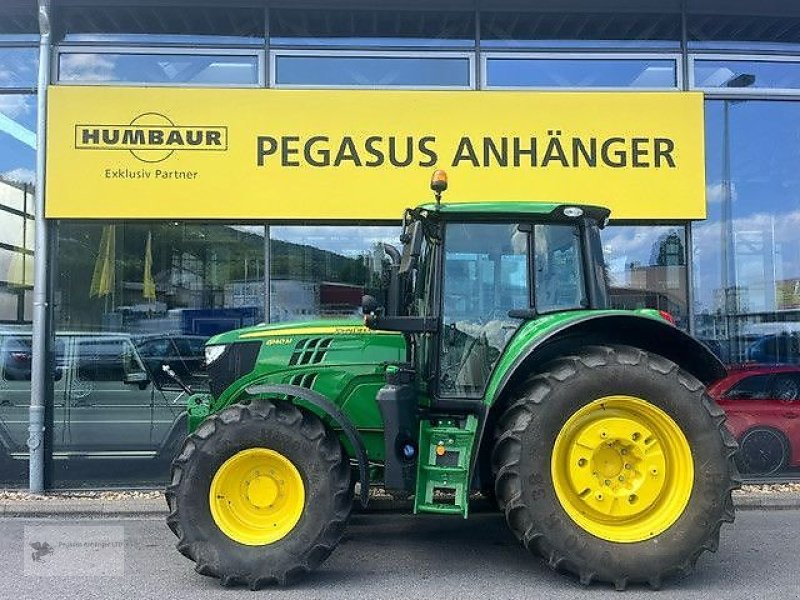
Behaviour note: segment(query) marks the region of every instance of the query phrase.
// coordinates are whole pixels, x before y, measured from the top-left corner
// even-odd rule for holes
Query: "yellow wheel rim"
[[[646,540],[658,535],[674,524],[686,508],[693,488],[694,468],[691,449],[680,427],[667,413],[645,400],[629,396],[609,396],[594,401],[580,409],[567,420],[556,439],[551,457],[551,473],[556,495],[567,514],[581,527],[592,535],[611,542],[630,543]]]
[[[224,462],[214,475],[209,492],[210,510],[215,523],[223,533],[236,542],[250,546],[271,544],[287,536],[293,529],[301,517],[305,503],[305,489],[300,473],[291,461],[276,451],[265,448],[251,448],[237,453]]]

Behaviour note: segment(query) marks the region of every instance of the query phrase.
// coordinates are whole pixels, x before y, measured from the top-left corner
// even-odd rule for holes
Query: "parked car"
[[[728,376],[709,387],[709,393],[727,413],[727,426],[740,444],[738,457],[739,469],[744,474],[763,476],[772,475],[800,465],[800,367],[787,365],[752,365],[730,367]]]
[[[31,376],[31,366],[32,358],[31,343],[30,339],[20,338],[11,338],[2,348],[2,355],[1,359],[4,366],[5,377],[10,380],[29,380]]]
[[[800,335],[792,333],[779,333],[761,336],[746,348],[746,360],[757,363],[764,364],[796,364],[800,363]]]
[[[185,395],[179,390],[160,385],[160,380],[153,377],[131,336],[120,333],[61,333],[56,336],[56,367],[54,373],[54,422],[53,455],[55,459],[87,459],[126,458],[134,460],[170,460],[185,436]],[[27,459],[28,418],[31,390],[30,351],[31,335],[16,331],[0,332],[0,463]]]

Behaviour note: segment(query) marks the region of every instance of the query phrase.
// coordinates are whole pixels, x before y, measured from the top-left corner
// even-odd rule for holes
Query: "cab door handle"
[[[789,419],[794,419],[798,418],[798,415],[795,413],[784,413],[783,416],[784,418]]]

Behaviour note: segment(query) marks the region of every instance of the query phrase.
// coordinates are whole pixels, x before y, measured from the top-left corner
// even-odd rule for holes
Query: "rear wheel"
[[[746,474],[764,476],[773,475],[785,469],[788,463],[789,453],[788,442],[783,434],[777,430],[765,427],[757,427],[746,432],[739,441],[739,451],[737,461],[740,471]]]
[[[352,492],[349,463],[336,436],[314,415],[289,404],[258,400],[248,404],[236,404],[207,419],[186,440],[180,453],[173,462],[171,483],[166,490],[170,513],[166,522],[178,538],[177,549],[196,563],[196,572],[219,578],[224,585],[245,584],[254,590],[270,583],[286,584],[320,565],[339,542],[352,505]]]
[[[623,588],[630,582],[647,582],[657,588],[668,575],[690,572],[702,550],[716,550],[721,523],[734,519],[730,491],[736,486],[732,457],[737,445],[724,427],[724,414],[706,394],[701,383],[666,359],[628,346],[606,347],[585,347],[577,355],[559,359],[525,382],[499,420],[493,459],[498,499],[513,533],[531,550],[542,554],[552,568],[574,572],[585,585],[596,579]]]

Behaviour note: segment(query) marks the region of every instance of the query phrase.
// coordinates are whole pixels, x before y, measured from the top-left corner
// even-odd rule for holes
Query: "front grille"
[[[305,338],[298,341],[296,344],[289,362],[289,366],[312,364],[316,364],[322,362],[332,341],[332,338]]]
[[[253,370],[261,345],[260,340],[231,344],[220,357],[207,367],[210,390],[214,397],[218,397],[237,379]]]

